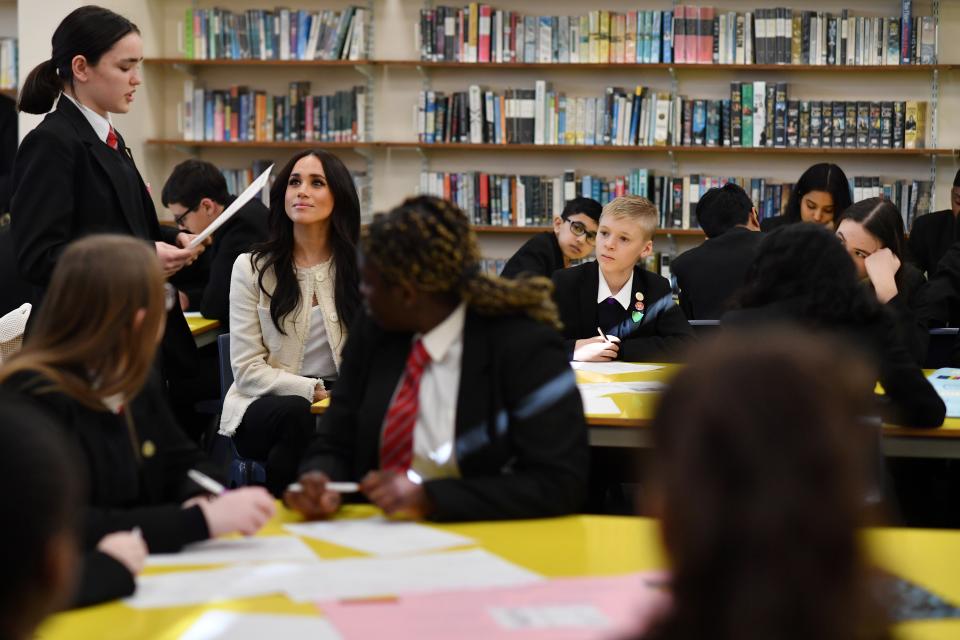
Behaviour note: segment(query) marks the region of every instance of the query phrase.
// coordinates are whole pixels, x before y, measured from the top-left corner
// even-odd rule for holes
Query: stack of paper
[[[373,555],[391,555],[420,553],[453,547],[476,544],[473,539],[431,527],[411,522],[390,521],[382,517],[351,520],[341,520],[285,525],[285,529],[295,534],[358,550]]]

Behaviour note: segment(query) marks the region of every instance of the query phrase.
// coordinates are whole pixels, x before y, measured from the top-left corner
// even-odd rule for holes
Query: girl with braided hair
[[[558,318],[546,278],[507,280],[480,274],[476,239],[464,214],[450,203],[429,196],[409,199],[385,215],[380,213],[363,233],[360,244],[361,286],[366,312],[353,326],[343,357],[343,367],[326,413],[302,464],[299,490],[286,492],[287,504],[309,517],[325,517],[337,512],[340,495],[326,488],[329,480],[361,481],[361,492],[386,513],[438,520],[476,520],[553,516],[578,510],[586,494],[588,450],[581,400],[557,330]]]

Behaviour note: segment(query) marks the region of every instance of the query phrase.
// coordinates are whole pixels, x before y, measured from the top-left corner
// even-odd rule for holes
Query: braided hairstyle
[[[384,280],[390,284],[410,282],[421,292],[456,295],[477,313],[490,316],[524,313],[535,320],[559,329],[561,325],[556,306],[552,299],[552,281],[543,277],[521,278],[513,281],[480,273],[479,264],[480,253],[475,236],[464,213],[452,203],[435,197],[421,196],[408,199],[388,213],[376,215],[372,223],[362,230],[360,245],[364,257],[377,268]]]

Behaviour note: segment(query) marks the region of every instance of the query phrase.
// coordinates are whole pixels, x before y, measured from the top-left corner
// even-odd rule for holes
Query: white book
[[[727,27],[728,13],[720,13],[718,20],[719,32],[716,36],[718,39],[719,63],[723,64],[727,64],[728,48],[728,40]]]
[[[600,55],[599,52],[599,40],[593,35],[599,33],[600,11],[589,11],[589,41],[588,39],[589,56],[587,61],[591,63],[598,63]]]
[[[820,65],[825,66],[827,62],[827,42],[828,20],[827,16],[823,12],[819,12],[819,32],[820,54]]]
[[[493,14],[493,49],[491,59],[498,64],[504,62],[503,47],[503,18],[504,12],[501,10],[495,10]]]
[[[280,9],[279,29],[280,57],[281,60],[290,60],[290,51],[288,34],[290,33],[290,13],[288,9]]]
[[[471,85],[469,88],[469,111],[470,133],[470,142],[473,144],[481,144],[483,141],[483,119],[481,91],[479,85]]]
[[[304,56],[304,60],[311,60],[315,59],[318,40],[320,31],[322,13],[318,12],[312,15],[310,30]]]
[[[668,144],[668,137],[670,126],[669,120],[671,108],[670,109],[671,102],[669,98],[669,94],[663,93],[657,94],[655,127],[654,134],[654,145],[659,146],[664,146]]]
[[[753,147],[759,147],[766,146],[765,134],[766,120],[766,81],[754,81],[753,84]]]
[[[580,24],[578,19],[569,20],[570,25],[569,26],[570,33],[569,37],[570,49],[570,63],[580,63],[581,51],[580,40],[581,36],[580,31]]]
[[[358,87],[356,94],[357,128],[356,141],[366,141],[367,137],[366,128],[366,113],[367,97],[365,87]],[[443,132],[435,132],[435,140],[442,136]]]
[[[630,139],[630,131],[633,114],[633,106],[634,102],[633,95],[628,95],[625,99],[623,119],[624,123],[620,131],[621,145],[628,145],[633,144],[633,140]]]
[[[737,20],[736,20],[734,41],[732,45],[735,50],[735,63],[741,65],[745,63],[745,42],[741,42],[735,33],[743,33],[748,20],[748,16],[738,15]]]
[[[418,95],[418,103],[414,108],[414,122],[418,135],[418,139],[421,143],[426,141],[426,115],[427,95],[427,91],[420,91]]]
[[[589,145],[593,145],[597,144],[596,135],[596,121],[597,103],[594,98],[586,98],[586,108],[584,132],[585,132],[585,140],[584,144]]]
[[[755,22],[753,19],[753,14],[747,11],[744,22],[744,64],[755,64],[754,41],[754,36]]]
[[[193,97],[194,113],[193,111],[194,140],[204,140],[205,134],[205,97],[203,88],[195,88]]]
[[[562,177],[554,177],[552,180],[552,206],[553,218],[561,215],[564,204],[564,185]]]
[[[570,21],[569,16],[561,15],[558,19],[558,63],[570,63]]]
[[[519,175],[515,177],[516,183],[516,191],[517,209],[516,214],[517,222],[517,226],[526,226],[526,210],[525,185],[520,176]]]
[[[578,145],[586,145],[586,135],[588,112],[587,99],[583,98],[577,98],[577,115],[576,138],[575,143]]]
[[[695,187],[691,184],[690,175],[684,175],[682,181],[682,203],[681,228],[686,229],[690,229],[690,217],[691,189],[698,188],[699,184]]]
[[[545,80],[537,80],[535,83],[535,104],[534,127],[534,143],[541,145],[545,143],[546,120],[546,93],[547,89]]]
[[[194,124],[193,120],[195,107],[194,102],[194,83],[191,76],[184,80],[182,114],[181,133],[184,140],[194,140]],[[6,43],[4,43],[4,54],[6,54]],[[202,102],[198,107],[203,108]]]
[[[539,22],[538,35],[538,57],[537,61],[540,63],[549,63],[553,62],[552,57],[552,26],[541,19],[535,18]]]

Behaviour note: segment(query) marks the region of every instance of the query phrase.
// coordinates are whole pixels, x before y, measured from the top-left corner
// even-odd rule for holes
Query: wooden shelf
[[[482,234],[509,234],[516,235],[533,234],[551,230],[553,227],[529,226],[497,226],[473,225],[472,227],[475,232]],[[700,229],[658,229],[655,231],[655,235],[662,236],[674,235],[677,236],[687,236],[704,237],[704,232]]]
[[[461,151],[591,152],[638,153],[753,154],[776,155],[822,155],[909,156],[953,156],[958,151],[951,149],[901,149],[879,148],[868,149],[852,148],[800,148],[660,146],[498,144],[394,142],[390,141],[364,142],[280,141],[239,141],[233,142],[172,139],[147,139],[147,145],[194,147],[201,148],[298,149],[318,147],[336,149],[407,149]]]
[[[960,67],[956,64],[876,65],[802,65],[659,63],[477,63],[411,60],[283,60],[237,59],[195,59],[164,57],[146,59],[145,63],[151,65],[280,67],[346,67],[369,66],[403,68],[444,69],[534,70],[645,71],[655,70],[670,71],[711,71],[716,70],[850,73],[877,72],[911,73],[915,72],[948,71]]]

